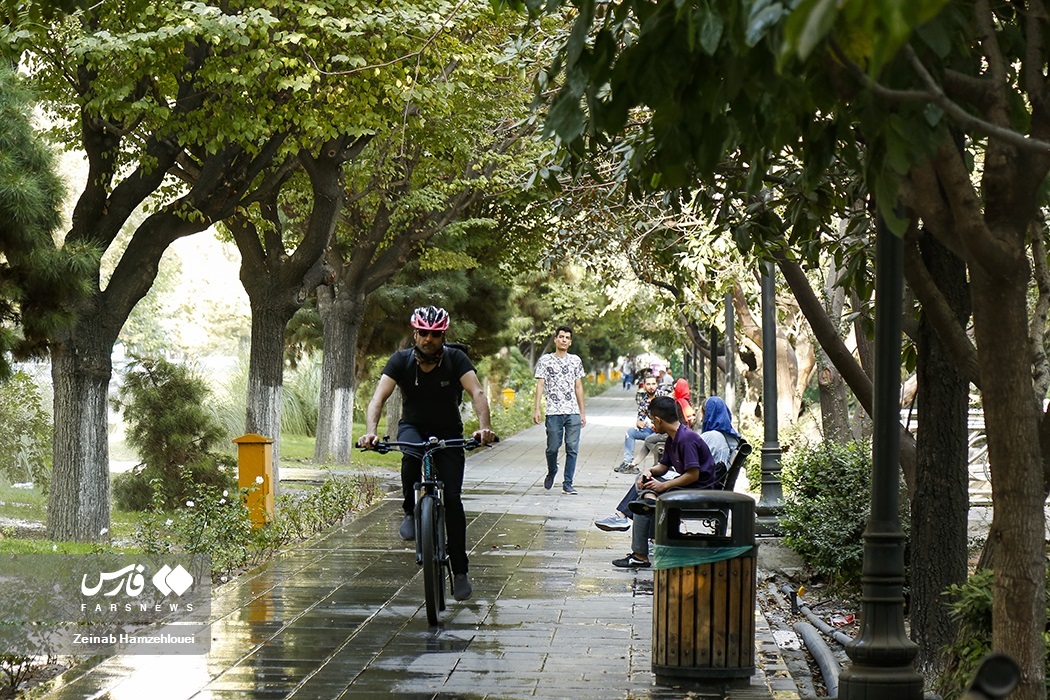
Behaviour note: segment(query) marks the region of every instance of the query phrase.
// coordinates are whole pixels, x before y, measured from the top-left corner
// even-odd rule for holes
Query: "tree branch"
[[[1048,19],[1046,8],[1042,0],[1029,0],[1025,13],[1026,17],[1026,24],[1025,28],[1026,38],[1024,69],[1025,75],[1024,80],[1029,99],[1035,110],[1045,111],[1047,107],[1046,92],[1046,81],[1042,71],[1044,63],[1045,39],[1043,25]]]
[[[1050,142],[1029,137],[975,116],[949,98],[920,61],[910,46],[903,47],[906,54],[927,90],[899,90],[886,87],[874,80],[859,66],[848,58],[839,46],[833,43],[831,47],[833,52],[854,77],[876,96],[891,102],[928,102],[936,105],[964,128],[987,137],[997,139],[1013,146],[1043,155],[1050,154]]]

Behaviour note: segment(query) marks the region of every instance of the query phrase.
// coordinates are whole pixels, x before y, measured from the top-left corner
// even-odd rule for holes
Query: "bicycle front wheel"
[[[424,496],[420,504],[421,551],[426,607],[428,623],[432,626],[438,625],[438,611],[443,608],[443,586],[441,566],[438,560],[438,521],[435,498]]]

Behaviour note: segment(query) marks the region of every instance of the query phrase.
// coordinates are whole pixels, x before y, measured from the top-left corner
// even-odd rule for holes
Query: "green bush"
[[[948,599],[952,617],[958,622],[959,626],[955,641],[943,650],[948,661],[946,669],[936,680],[934,690],[946,700],[955,700],[962,697],[972,679],[981,660],[992,651],[992,611],[994,572],[990,569],[980,569],[971,575],[963,585],[950,585],[943,595]],[[1050,678],[1050,631],[1043,631],[1043,641],[1048,651],[1046,673]],[[1047,599],[1047,619],[1050,620],[1050,595]],[[1050,571],[1048,571],[1047,588],[1050,589]]]
[[[157,508],[143,516],[133,539],[136,545],[151,554],[181,553],[204,554],[210,557],[213,580],[217,583],[225,582],[242,569],[264,561],[291,542],[307,538],[339,522],[349,515],[373,503],[381,493],[378,479],[371,475],[329,476],[321,485],[277,496],[274,519],[264,527],[253,530],[245,501],[249,489],[234,491],[207,486],[197,488],[196,495],[169,513]]]
[[[136,359],[113,403],[122,411],[127,425],[127,441],[144,460],[141,465],[116,477],[113,486],[113,497],[118,507],[125,510],[144,510],[153,505],[168,509],[176,507],[193,497],[199,487],[209,486],[220,491],[235,487],[235,464],[232,457],[213,451],[225,440],[224,432],[207,408],[210,392],[204,381],[188,368],[162,359]]]
[[[321,376],[321,355],[306,355],[295,368],[286,371],[282,387],[282,433],[309,436],[313,437],[316,433]],[[245,433],[246,403],[249,368],[247,358],[242,357],[235,370],[226,377],[218,391],[216,398],[209,406],[209,410],[217,424],[221,426],[223,434],[223,449],[231,452],[234,446],[229,442]]]
[[[16,371],[10,378],[0,384],[0,425],[4,426],[0,434],[0,473],[12,483],[32,482],[46,494],[50,482],[52,463],[52,420],[42,404],[40,391],[30,376],[22,371]]]
[[[869,443],[852,443],[841,445],[826,441],[815,447],[799,447],[785,455],[781,477],[784,490],[784,510],[779,522],[787,545],[800,555],[816,572],[827,577],[834,583],[851,587],[860,585],[863,550],[862,535],[866,526],[870,503],[871,450]],[[901,522],[905,527],[908,521],[905,515]]]
[[[232,497],[229,489],[220,490],[213,486],[203,485],[197,488],[192,496],[171,513],[164,508],[164,496],[155,480],[152,485],[155,489],[154,508],[141,518],[134,542],[148,554],[189,553],[209,556],[213,578],[227,576],[249,562],[252,537],[250,516],[244,502],[247,490],[235,491]]]
[[[477,364],[477,376],[486,378],[491,385],[504,389],[512,389],[519,394],[527,394],[531,396],[535,388],[535,380],[529,362],[517,347],[505,348],[496,354],[482,358]]]

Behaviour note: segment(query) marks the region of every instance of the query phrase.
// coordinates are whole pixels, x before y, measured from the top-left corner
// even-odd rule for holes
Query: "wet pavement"
[[[591,522],[611,512],[634,478],[611,471],[620,462],[624,431],[633,421],[633,393],[614,389],[588,401],[589,422],[582,434],[575,496],[543,489],[545,433],[536,426],[468,458],[464,500],[467,513],[473,598],[460,604],[450,599],[440,628],[429,629],[423,604],[423,583],[411,544],[399,540],[400,498],[393,495],[348,523],[310,540],[218,590],[211,606],[211,651],[205,656],[119,656],[95,660],[67,672],[46,697],[51,699],[166,700],[380,698],[664,698],[701,697],[798,699],[799,695],[761,613],[756,610],[756,675],[727,690],[713,685],[687,688],[657,686],[651,668],[653,571],[618,570],[609,563],[630,550],[630,533],[600,532]]]

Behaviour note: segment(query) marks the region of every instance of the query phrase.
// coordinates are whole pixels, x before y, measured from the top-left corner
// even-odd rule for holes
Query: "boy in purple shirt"
[[[649,412],[652,419],[654,431],[668,435],[663,454],[658,465],[643,470],[639,476],[637,486],[643,500],[647,494],[658,494],[680,488],[706,489],[716,486],[720,478],[712,454],[705,441],[695,432],[680,422],[674,399],[669,397],[656,397],[650,403]],[[632,531],[632,551],[626,557],[612,561],[615,566],[627,568],[642,568],[651,566],[648,555],[648,543],[653,530],[652,507],[636,509],[632,503],[632,510],[635,514]],[[672,467],[678,475],[671,479],[663,477]]]

